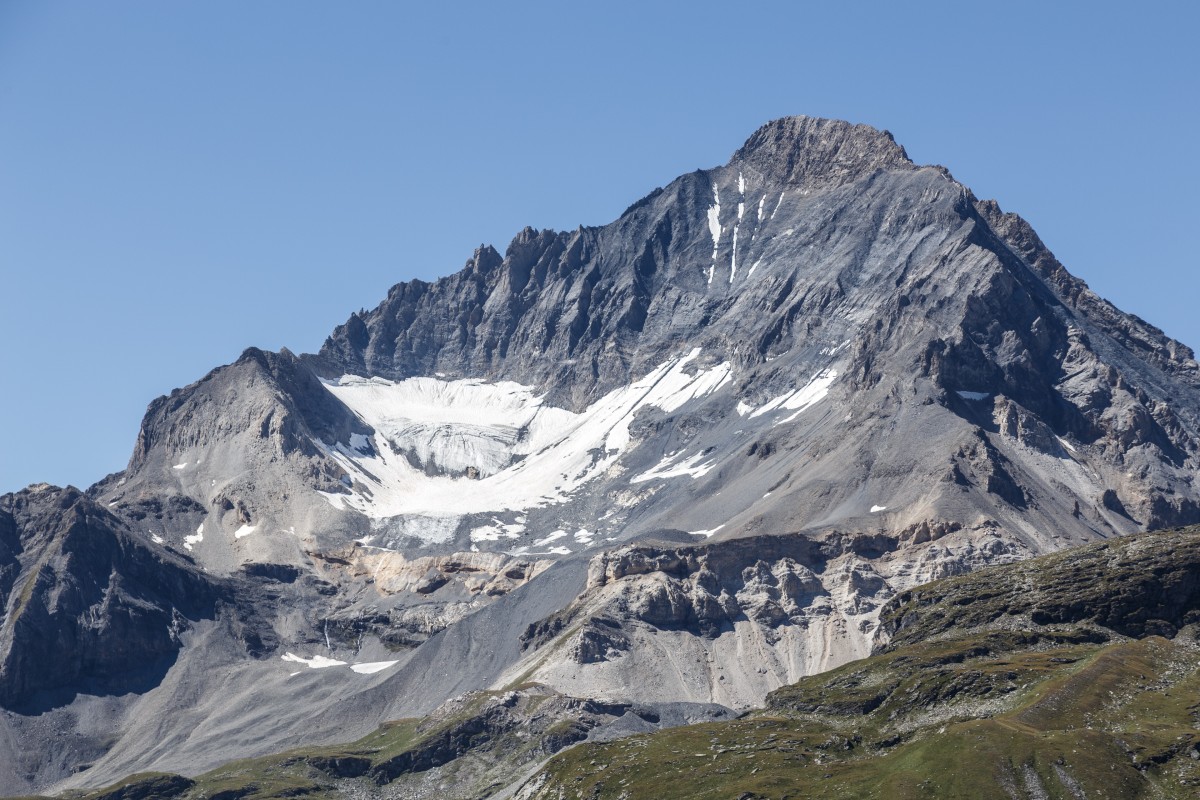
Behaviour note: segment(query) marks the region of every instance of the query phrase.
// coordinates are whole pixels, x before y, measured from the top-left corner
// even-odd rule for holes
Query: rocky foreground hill
[[[511,784],[513,761],[495,760],[474,729],[480,715],[522,735],[523,769],[571,742],[708,720],[714,724],[781,698],[782,687],[837,675],[891,640],[925,648],[941,634],[923,611],[901,629],[887,612],[927,583],[1127,534],[1200,522],[1200,368],[1189,349],[1098,297],[1063,268],[1023,219],[977,198],[943,167],[915,165],[886,131],[800,116],[767,123],[724,166],[685,175],[634,204],[610,225],[565,232],[522,230],[503,253],[481,246],[457,274],[396,285],[376,309],[350,316],[314,355],[248,349],[240,359],[150,404],[128,467],[84,491],[39,485],[0,499],[0,793],[86,791],[146,770],[191,779],[228,762],[296,748],[334,748],[337,780],[395,778],[397,796],[437,796],[447,789],[400,775],[431,775],[471,753],[469,787]],[[393,763],[338,749],[394,720]],[[558,792],[557,759],[524,792]]]

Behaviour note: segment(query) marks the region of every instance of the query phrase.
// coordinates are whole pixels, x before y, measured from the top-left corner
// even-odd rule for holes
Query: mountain
[[[761,705],[773,690],[870,655],[893,631],[880,625],[881,609],[926,582],[1130,533],[1200,522],[1197,443],[1200,436],[1200,368],[1188,348],[1106,302],[1069,274],[1022,219],[976,197],[941,167],[915,165],[889,134],[861,125],[795,116],[763,125],[724,166],[687,174],[640,200],[609,225],[566,232],[522,230],[503,253],[481,246],[459,272],[434,282],[398,283],[375,310],[350,316],[314,355],[252,350],[149,406],[128,468],[86,490],[31,489],[0,499],[0,588],[5,596],[0,673],[2,792],[101,787],[138,770],[196,775],[234,758],[353,740],[388,720],[425,717],[467,693],[518,691],[617,708],[676,708],[660,720],[716,719]],[[43,628],[88,654],[69,667],[52,663]],[[94,558],[57,555],[92,529],[105,544]]]

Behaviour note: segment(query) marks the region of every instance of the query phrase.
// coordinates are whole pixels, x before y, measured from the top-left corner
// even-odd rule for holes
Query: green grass
[[[975,637],[898,651],[808,679],[773,695],[773,707],[740,720],[676,729],[607,744],[582,745],[553,758],[544,771],[550,780],[539,796],[577,798],[729,798],[744,795],[774,798],[998,798],[1024,797],[1035,784],[1050,797],[1071,800],[1076,787],[1091,798],[1192,797],[1200,794],[1200,763],[1189,755],[1200,743],[1195,716],[1200,706],[1200,661],[1194,648],[1156,638],[1105,645],[1068,644],[998,656],[992,653],[953,659],[981,649]],[[999,706],[985,713],[970,705],[994,693],[979,688],[994,685],[993,678],[1017,687],[1000,695]],[[873,678],[902,670],[903,678],[872,684]],[[864,697],[872,698],[873,711],[856,711]],[[824,690],[824,705],[812,710]]]
[[[181,800],[261,800],[301,797],[313,800],[341,797],[336,785],[344,779],[358,780],[366,791],[373,793],[379,771],[386,771],[391,762],[435,744],[481,714],[486,704],[505,692],[483,692],[468,696],[452,713],[433,718],[402,720],[388,723],[358,741],[343,745],[298,748],[274,755],[231,762],[195,778],[195,785],[176,796]],[[444,775],[461,779],[464,796],[471,796],[477,783],[496,786],[508,775],[509,767],[542,758],[535,753],[544,737],[501,734],[487,746],[498,751],[499,774],[489,771],[487,762],[465,770],[461,759],[440,766]],[[146,798],[157,798],[152,784],[160,775],[137,775],[104,789],[82,795],[83,800],[107,800],[118,791],[130,788],[147,791]],[[541,696],[531,684],[520,700],[526,713],[535,715],[550,696]],[[548,727],[543,736],[557,736],[570,730],[574,720],[563,720]]]

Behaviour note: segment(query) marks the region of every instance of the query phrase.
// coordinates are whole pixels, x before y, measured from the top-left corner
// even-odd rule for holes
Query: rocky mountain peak
[[[504,258],[491,244],[480,244],[466,264],[472,271],[482,275],[486,274],[500,266]],[[527,228],[521,234],[532,229]]]
[[[877,170],[908,169],[916,168],[903,147],[896,143],[890,132],[879,130],[868,125],[804,116],[790,116],[771,121],[759,128],[734,155],[732,162],[741,166],[748,166],[787,185],[835,185],[847,182]]]
[[[376,308],[351,314],[315,356],[249,349],[236,361],[150,404],[129,468],[80,494],[48,487],[0,506],[0,708],[45,691],[52,723],[0,714],[0,790],[92,786],[141,769],[197,771],[277,746],[364,734],[378,722],[425,714],[462,692],[539,682],[564,696],[748,708],[780,685],[869,653],[885,603],[925,582],[1120,534],[1200,521],[1200,368],[1189,349],[1098,297],[1059,263],[1024,220],[974,196],[943,169],[915,166],[888,133],[864,125],[794,116],[760,127],[726,165],[683,175],[638,201],[610,224],[564,232],[524,228],[502,249],[482,245],[455,274],[396,284]],[[93,753],[57,734],[62,730],[97,731]]]

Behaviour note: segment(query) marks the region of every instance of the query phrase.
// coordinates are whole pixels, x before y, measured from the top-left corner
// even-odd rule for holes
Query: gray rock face
[[[371,430],[325,389],[315,375],[287,351],[276,354],[249,348],[234,364],[216,369],[196,383],[153,401],[146,414],[128,469],[92,487],[90,493],[148,537],[158,536],[171,549],[191,555],[211,570],[230,573],[243,564],[264,562],[306,565],[305,549],[295,536],[275,535],[240,541],[234,531],[272,527],[275,534],[299,524],[306,530],[318,529],[343,543],[362,529],[356,521],[341,519],[318,493],[345,493],[345,472],[318,448],[321,441],[348,440],[351,435]]]
[[[794,535],[745,537],[688,546],[630,545],[593,556],[585,590],[566,608],[529,626],[522,635],[523,657],[508,673],[581,694],[646,701],[665,696],[695,702],[714,702],[740,709],[757,705],[770,690],[870,653],[879,611],[907,581],[905,570],[912,567],[910,549],[900,537],[878,534],[802,536]],[[925,566],[949,574],[1016,559],[1020,555],[999,537],[987,536],[931,559]]]
[[[746,276],[757,258],[776,260],[799,249],[782,240],[797,209],[814,228],[822,225],[835,209],[812,207],[801,199],[817,191],[835,192],[890,171],[898,180],[917,170],[890,135],[868,127],[802,117],[779,120],[758,130],[725,168],[689,174],[635,204],[611,225],[562,233],[525,229],[512,241],[503,257],[489,246],[479,249],[460,272],[431,284],[415,281],[394,286],[384,303],[365,315],[354,315],[328,339],[313,365],[329,374],[348,372],[399,379],[415,375],[485,376],[511,379],[548,389],[556,400],[576,406],[655,368],[675,345],[710,346],[748,366],[782,350],[806,301],[829,304],[811,296],[816,274],[806,276],[791,264],[789,279],[737,283],[737,260]],[[719,242],[714,246],[708,214],[723,197]],[[847,231],[836,238],[869,239],[874,232]],[[720,280],[707,281],[708,269],[719,258]],[[857,190],[839,196],[840,205],[856,204]],[[931,170],[925,181],[945,181],[941,173]],[[822,295],[838,281],[819,280]],[[738,175],[743,174],[748,191],[738,191]],[[732,234],[735,227],[741,236],[739,251]]]
[[[344,738],[390,716],[427,712],[450,697],[532,675],[564,694],[640,702],[681,701],[751,706],[780,683],[869,652],[881,602],[931,579],[1131,531],[1200,521],[1200,368],[1189,349],[1099,298],[1060,264],[1023,219],[976,198],[943,168],[915,165],[886,131],[797,116],[767,123],[722,167],[687,174],[645,197],[608,225],[565,232],[523,230],[502,253],[485,245],[453,276],[397,284],[375,310],[350,316],[313,356],[248,350],[239,360],[150,405],[129,468],[89,489],[89,513],[155,555],[145,567],[223,587],[231,615],[185,610],[164,587],[148,605],[115,603],[97,649],[135,618],[155,631],[131,638],[138,662],[176,654],[163,683],[114,704],[125,721],[120,740],[92,770],[58,785],[84,786],[149,766],[184,772],[286,743]],[[0,515],[0,591],[19,600],[34,556],[17,514]],[[364,679],[345,665],[295,677],[285,654],[391,666]],[[259,619],[265,661],[241,646],[222,649],[231,620]],[[133,565],[101,552],[91,584],[114,578],[118,600]],[[217,691],[212,671],[225,671],[223,694],[256,698],[254,703],[198,702],[185,683]],[[177,644],[162,615],[175,608],[204,619]],[[66,774],[70,755],[32,779],[3,779],[23,791]],[[290,705],[299,681],[322,686],[303,715]],[[73,612],[47,605],[45,628],[71,630]],[[32,666],[49,658],[31,643],[17,654]],[[84,698],[56,711],[71,726]],[[0,642],[15,642],[11,609]],[[7,697],[34,686],[17,676]],[[134,713],[157,717],[153,736]]]
[[[148,547],[116,518],[75,490],[43,487],[0,498],[0,557],[5,616],[0,635],[0,706],[35,709],[55,704],[55,690],[121,693],[157,682],[181,647],[180,635],[194,621],[214,618],[223,588],[213,584],[192,564],[159,549]]]

